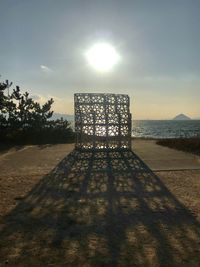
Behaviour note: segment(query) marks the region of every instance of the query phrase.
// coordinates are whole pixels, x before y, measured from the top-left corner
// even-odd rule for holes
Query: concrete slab
[[[43,175],[49,172],[65,157],[74,149],[74,144],[60,144],[56,145],[32,146],[17,147],[9,149],[6,151],[0,152],[0,176],[19,175]],[[200,157],[187,153],[179,151],[165,147],[157,145],[154,140],[142,140],[138,139],[133,141],[132,146],[133,151],[154,171],[171,170],[200,170]]]
[[[36,145],[30,146],[14,147],[3,152],[0,152],[0,176],[19,175],[43,175],[49,172],[65,157],[74,149],[74,144],[57,144],[55,145],[42,145],[40,146]]]
[[[132,148],[135,153],[154,171],[165,170],[169,171],[170,170],[191,170],[200,169],[200,157],[197,156],[192,154],[165,147],[163,146],[157,145],[155,140],[148,140],[136,139],[138,140],[133,140],[132,144]]]

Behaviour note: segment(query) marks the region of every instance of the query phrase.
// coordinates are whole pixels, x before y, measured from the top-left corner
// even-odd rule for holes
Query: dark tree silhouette
[[[13,89],[11,94],[9,89],[13,85],[7,80],[0,83],[0,142],[13,143],[19,144],[35,143],[33,144],[42,143],[49,143],[68,142],[73,140],[73,132],[68,121],[62,119],[56,120],[50,120],[54,112],[51,109],[54,102],[52,98],[42,105],[36,101],[31,98],[28,92],[22,93],[19,86]],[[7,96],[6,93],[6,88],[7,90]]]

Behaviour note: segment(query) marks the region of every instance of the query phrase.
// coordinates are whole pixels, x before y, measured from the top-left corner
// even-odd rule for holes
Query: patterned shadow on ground
[[[7,262],[7,266],[118,266],[199,266],[200,258],[200,225],[190,212],[175,198],[156,175],[130,150],[118,151],[82,151],[74,150],[71,154],[64,158],[54,170],[42,179],[39,183],[26,197],[6,218],[0,237],[3,248],[1,254],[2,265]]]

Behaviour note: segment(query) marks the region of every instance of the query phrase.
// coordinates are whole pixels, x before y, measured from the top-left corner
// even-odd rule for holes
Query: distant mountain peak
[[[181,114],[178,115],[173,118],[173,120],[191,120],[191,118],[187,116],[186,115],[181,113]]]

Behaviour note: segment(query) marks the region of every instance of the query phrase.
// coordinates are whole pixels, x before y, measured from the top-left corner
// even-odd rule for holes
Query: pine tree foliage
[[[0,82],[0,142],[2,143],[31,144],[69,142],[73,141],[74,135],[69,122],[66,120],[61,119],[55,120],[51,120],[53,113],[52,108],[52,104],[55,102],[52,98],[42,105],[38,102],[33,100],[33,99],[28,92],[22,93],[20,87],[16,86],[14,89],[10,90],[12,83],[7,80],[4,82]]]

